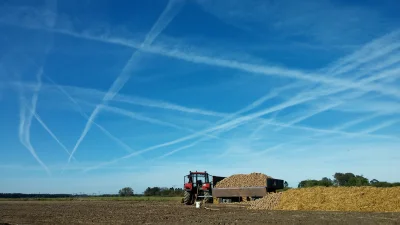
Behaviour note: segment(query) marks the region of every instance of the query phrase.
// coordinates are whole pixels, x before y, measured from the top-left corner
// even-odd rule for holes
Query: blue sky
[[[237,173],[261,172],[287,181],[295,187],[300,180],[330,176],[337,172],[352,172],[380,180],[399,181],[400,162],[400,16],[396,12],[400,5],[398,1],[266,1],[212,0],[90,1],[44,1],[1,1],[0,8],[0,99],[1,108],[0,192],[85,193],[115,193],[124,186],[131,186],[139,193],[149,186],[182,186],[183,176],[190,170],[206,170],[215,175],[227,176]]]

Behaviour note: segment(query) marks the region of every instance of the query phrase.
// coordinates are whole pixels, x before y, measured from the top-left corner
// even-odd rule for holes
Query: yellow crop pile
[[[400,212],[400,187],[385,188],[367,187],[313,187],[311,188],[306,188],[294,189],[283,192],[279,203],[275,209],[286,210],[307,210],[330,211],[354,211],[387,212]],[[271,204],[267,202],[266,204]]]
[[[266,186],[266,181],[268,177],[267,175],[260,173],[251,173],[249,174],[236,174],[226,178],[218,182],[216,185],[217,188],[240,187],[249,187]]]

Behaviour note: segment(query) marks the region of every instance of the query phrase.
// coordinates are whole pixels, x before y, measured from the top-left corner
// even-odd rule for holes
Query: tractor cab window
[[[185,183],[193,183],[193,179],[192,176],[188,175],[186,176],[185,177]]]

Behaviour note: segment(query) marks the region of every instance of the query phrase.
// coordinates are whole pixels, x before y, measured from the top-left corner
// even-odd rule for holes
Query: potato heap
[[[226,178],[218,182],[216,185],[217,188],[242,187],[255,187],[266,186],[267,178],[270,178],[266,175],[261,173],[251,173],[249,174],[236,174]]]
[[[249,209],[260,210],[272,210],[276,208],[280,201],[280,199],[282,195],[282,193],[269,193],[264,197],[262,198],[257,200],[250,203]]]

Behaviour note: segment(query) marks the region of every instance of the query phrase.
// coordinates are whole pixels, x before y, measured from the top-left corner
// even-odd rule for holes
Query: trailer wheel
[[[212,201],[212,197],[210,193],[211,192],[205,191],[204,194],[204,202],[207,203],[211,203]]]
[[[192,194],[190,192],[186,191],[184,193],[184,204],[187,205],[191,205],[192,203]]]

